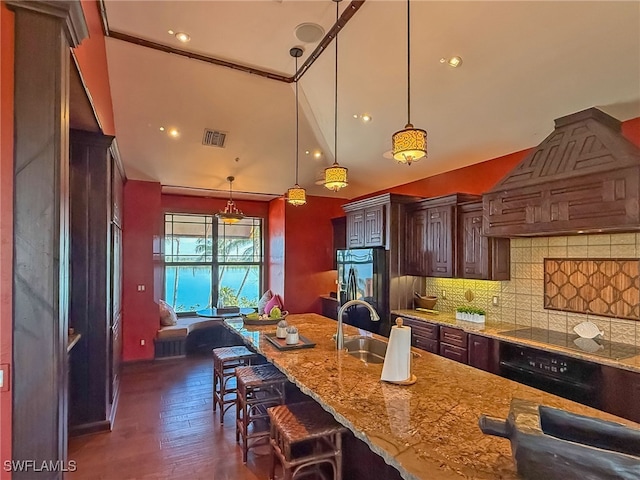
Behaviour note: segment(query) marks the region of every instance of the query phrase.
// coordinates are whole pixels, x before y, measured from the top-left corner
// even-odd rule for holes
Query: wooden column
[[[31,2],[9,1],[8,5],[15,11],[15,95],[14,112],[15,138],[14,157],[15,193],[14,216],[14,287],[13,458],[17,460],[53,461],[66,460],[67,428],[67,336],[69,277],[68,262],[69,240],[68,113],[70,46],[75,46],[88,34],[80,2]],[[35,471],[13,472],[12,479],[62,478],[62,472]]]

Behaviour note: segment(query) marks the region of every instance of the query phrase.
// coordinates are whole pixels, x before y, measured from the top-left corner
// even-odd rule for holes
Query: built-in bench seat
[[[188,335],[194,331],[211,327],[221,325],[222,319],[218,318],[209,318],[197,316],[188,316],[186,317],[178,317],[176,325],[168,326],[163,326],[158,329],[156,337],[154,341],[155,345],[155,358],[160,358],[180,356],[184,356],[186,352],[185,346]]]

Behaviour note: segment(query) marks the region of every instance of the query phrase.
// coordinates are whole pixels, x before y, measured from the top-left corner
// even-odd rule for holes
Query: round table
[[[216,308],[209,308],[201,310],[195,312],[198,316],[210,318],[227,318],[238,317],[241,315],[247,315],[256,312],[256,308],[240,308],[239,312],[233,313],[217,313]]]

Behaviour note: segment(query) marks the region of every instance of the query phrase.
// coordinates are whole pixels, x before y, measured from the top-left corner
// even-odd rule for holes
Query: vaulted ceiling
[[[411,1],[411,121],[428,132],[429,156],[410,166],[398,164],[389,158],[391,133],[403,128],[407,120],[406,1],[366,0],[339,33],[337,160],[349,169],[350,186],[335,195],[316,183],[323,169],[334,161],[334,91],[335,43],[331,43],[300,78],[300,184],[314,195],[334,195],[350,198],[535,146],[552,131],[554,119],[595,105],[620,120],[640,117],[640,2],[578,1]],[[328,32],[335,22],[336,3],[330,0],[199,1],[104,1],[111,38],[107,38],[107,52],[118,143],[128,178],[157,181],[169,187],[187,187],[201,193],[227,193],[227,175],[235,175],[234,190],[281,196],[294,182],[295,142],[296,138],[294,84],[135,44],[114,37],[132,37],[286,77],[294,76],[295,63],[288,50],[295,45],[304,47],[301,65],[319,44],[301,42],[295,35],[297,25],[314,22]],[[224,148],[201,145],[205,127],[227,133]],[[454,69],[439,59],[462,56],[463,64]],[[189,33],[191,41],[180,43],[168,30]],[[341,16],[351,3],[346,0],[338,4]],[[167,135],[170,128],[179,130],[176,139]],[[371,123],[353,116],[372,115]]]

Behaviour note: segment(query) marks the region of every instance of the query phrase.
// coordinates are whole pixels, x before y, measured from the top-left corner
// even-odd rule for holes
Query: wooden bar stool
[[[248,366],[236,368],[237,388],[236,425],[236,441],[241,441],[243,456],[243,463],[247,462],[247,454],[249,449],[268,442],[269,436],[269,416],[266,408],[285,403],[285,387],[288,382],[286,376],[270,363],[265,365]]]
[[[233,346],[216,348],[212,350],[213,356],[213,411],[215,412],[219,404],[220,408],[220,423],[223,424],[225,411],[236,403],[236,394],[235,367],[250,365],[259,357],[256,353],[243,346]]]
[[[323,463],[331,465],[334,480],[342,480],[342,442],[341,435],[346,429],[340,424],[327,412],[315,402],[304,402],[293,404],[276,406],[268,409],[268,413],[271,421],[270,442],[272,450],[269,479],[274,480],[276,459],[281,463],[285,480],[292,480],[299,474],[313,473],[308,469],[312,467],[323,477],[320,467]]]

